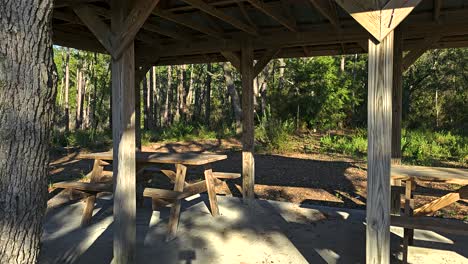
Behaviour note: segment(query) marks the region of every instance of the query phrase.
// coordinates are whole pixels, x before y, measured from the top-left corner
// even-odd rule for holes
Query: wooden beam
[[[252,35],[258,35],[258,33],[255,28],[251,27],[252,26],[247,25],[235,17],[228,15],[225,13],[216,8],[201,0],[182,0],[182,1],[199,9],[204,12],[213,16],[243,31]]]
[[[132,9],[127,16],[122,26],[119,31],[119,33],[114,40],[115,54],[116,58],[119,58],[128,45],[133,42],[136,35],[156,6],[159,2],[159,0],[138,0],[134,5]]]
[[[98,40],[101,43],[108,53],[114,56],[114,51],[113,42],[114,36],[110,29],[108,25],[102,21],[100,17],[89,7],[85,5],[81,5],[79,6],[75,6],[73,9],[76,14],[81,20],[95,36]]]
[[[440,17],[442,4],[442,0],[433,0],[433,20],[437,22],[438,24],[440,21]]]
[[[251,18],[248,13],[246,9],[245,10],[245,5],[244,3],[239,1],[237,4],[241,12],[246,20],[250,25],[252,27],[256,29],[254,30],[258,30],[256,25]]]
[[[254,78],[253,71],[254,69],[253,62],[254,64],[252,43],[249,39],[242,42],[241,51],[241,69],[242,91],[242,141],[243,145],[242,158],[243,193],[243,196],[246,202],[250,202],[255,198],[254,189],[255,179],[254,158],[253,154],[254,150],[254,103],[253,82]]]
[[[340,29],[341,25],[338,16],[337,11],[334,5],[334,1],[324,0],[309,0],[309,2],[313,5],[316,10],[320,12],[320,14],[326,18],[336,29]]]
[[[260,60],[258,60],[254,67],[253,72],[253,74],[254,78],[258,76],[258,75],[265,67],[271,60],[273,58],[279,53],[281,49],[279,48],[275,49],[270,49],[266,51]]]
[[[101,0],[55,0],[54,3],[54,8],[60,8],[69,6],[73,6],[87,3],[98,2],[103,1]],[[55,13],[55,10],[54,11]]]
[[[190,35],[179,32],[177,30],[173,30],[165,29],[155,24],[151,23],[145,23],[142,28],[148,31],[156,33],[173,38],[179,40],[186,41],[190,41],[193,39]]]
[[[430,215],[441,209],[454,203],[460,200],[460,194],[458,193],[450,193],[448,194],[443,196],[437,199],[418,208],[414,210],[414,216]]]
[[[388,1],[384,0],[367,1],[351,0],[334,0],[344,9],[360,24],[372,35],[379,41],[383,40],[385,36],[395,29],[411,12],[422,0],[392,0]]]
[[[221,52],[221,53],[236,69],[240,72],[241,72],[240,61],[240,56],[234,52]]]
[[[392,86],[393,64],[393,53],[394,39],[392,30],[378,45],[373,40],[369,40],[368,93],[368,146],[367,207],[366,211],[367,215],[367,224],[366,249],[367,263],[390,263],[390,171],[391,149],[391,118]]]
[[[433,231],[446,233],[460,235],[468,235],[468,225],[462,221],[451,219],[447,219],[431,217],[419,217],[397,216],[391,216],[391,225],[396,226],[414,229],[429,230]]]
[[[278,22],[282,25],[294,32],[298,31],[296,23],[290,19],[287,18],[281,14],[276,10],[262,1],[258,0],[247,0],[249,3],[258,9]]]
[[[428,50],[438,41],[439,41],[441,37],[440,34],[434,34],[422,40],[419,46],[415,49],[409,51],[403,59],[402,67],[404,72],[421,56]]]
[[[224,39],[223,34],[210,28],[197,22],[190,18],[183,15],[178,15],[161,9],[155,8],[157,9],[153,10],[153,14],[176,23],[195,30],[197,31],[208,35],[219,39]]]
[[[118,59],[112,59],[112,69],[113,137],[113,144],[114,200],[114,221],[113,225],[114,235],[113,254],[115,263],[136,263],[136,164],[135,141],[135,98],[134,45],[131,43]],[[128,12],[127,1],[112,0],[112,13],[111,26],[113,32],[118,32],[122,29],[126,15]]]

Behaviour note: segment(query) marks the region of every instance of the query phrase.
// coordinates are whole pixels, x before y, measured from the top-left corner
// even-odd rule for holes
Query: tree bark
[[[207,66],[207,75],[205,85],[205,123],[208,127],[210,123],[211,109],[211,93],[212,71],[212,67],[211,63],[208,63]]]
[[[160,109],[160,97],[159,92],[157,88],[157,83],[158,81],[157,76],[156,67],[153,66],[152,69],[152,86],[154,97],[153,115],[154,119],[154,126],[153,128],[160,126],[160,117],[158,109]]]
[[[149,76],[147,84],[147,90],[148,88],[147,96],[146,101],[147,99],[148,111],[148,129],[154,129],[154,114],[153,116],[155,104],[154,103],[154,91],[153,84],[154,80],[153,71],[153,67],[151,67],[148,73]]]
[[[235,122],[236,128],[236,133],[239,134],[242,132],[242,125],[241,121],[242,115],[242,110],[240,105],[240,101],[238,93],[235,87],[233,78],[232,74],[232,70],[229,64],[230,63],[223,63],[224,75],[225,80],[228,92],[231,99],[231,103],[234,115]]]
[[[69,106],[69,65],[70,53],[70,49],[68,48],[66,49],[65,68],[65,90],[64,94],[65,100],[64,105],[65,103],[65,121],[64,119],[65,126],[65,130],[67,133],[70,129]]]
[[[51,21],[53,0],[40,0],[21,1],[5,0],[0,6],[0,66],[0,205],[0,263],[36,263],[39,253],[43,217],[46,209],[49,155],[48,151],[56,90],[56,75],[53,61]],[[28,17],[24,14],[33,14]]]
[[[168,67],[167,84],[166,91],[164,119],[165,126],[166,125],[168,125],[171,121],[171,110],[172,90],[172,68],[173,67],[169,66]]]
[[[148,91],[149,89],[147,73],[146,75],[145,73],[142,82],[143,88],[142,86],[143,92],[143,126],[144,130],[148,130],[149,124],[148,120],[149,118],[149,112],[148,110],[149,106],[147,98],[148,98]]]

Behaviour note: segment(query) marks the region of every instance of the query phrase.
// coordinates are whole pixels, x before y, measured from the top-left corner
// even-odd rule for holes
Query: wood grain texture
[[[170,216],[168,226],[168,232],[166,237],[166,241],[168,241],[173,240],[176,236],[177,229],[180,215],[181,203],[181,199],[177,199],[172,207],[170,212]],[[176,164],[176,180],[174,186],[174,191],[179,192],[183,192],[184,190],[184,186],[186,174],[187,167],[181,164]]]
[[[400,165],[393,165],[391,168],[392,179],[398,179],[405,180],[413,178],[423,181],[428,181],[449,183],[463,185],[468,185],[468,169],[437,167],[416,166]]]
[[[454,203],[460,200],[460,194],[458,193],[450,193],[441,197],[414,210],[414,216],[430,215],[441,209]]]
[[[391,149],[392,165],[400,165],[402,156],[401,149],[401,140],[402,118],[402,77],[403,73],[402,66],[403,54],[403,50],[402,43],[403,45],[402,32],[401,27],[397,27],[394,34],[394,48],[393,71],[393,78],[392,101],[392,138]]]
[[[413,215],[414,205],[414,201],[412,192],[414,184],[413,180],[409,180],[405,182],[405,200],[404,215],[407,217],[412,217]],[[403,255],[402,259],[405,264],[408,262],[408,247],[413,244],[414,230],[415,229],[408,228],[404,228],[403,241]]]
[[[367,201],[367,236],[366,240],[367,256],[367,263],[390,263],[390,171],[391,149],[391,128],[393,59],[393,48],[394,44],[393,31],[380,44],[376,44],[373,40],[369,40],[368,101],[368,173],[367,190],[368,194]]]
[[[253,82],[254,77],[253,74],[253,54],[252,43],[249,41],[244,41],[242,45],[241,54],[241,68],[242,90],[242,132],[243,130],[242,139],[243,148],[242,157],[243,194],[244,199],[250,200],[254,198],[254,185],[255,181],[254,160],[253,151],[254,153],[254,105]]]
[[[212,216],[217,216],[219,215],[219,211],[216,194],[215,183],[215,179],[211,166],[207,165],[204,172],[206,185],[209,198],[210,205],[210,209]]]
[[[113,249],[114,263],[134,263],[136,260],[136,178],[135,139],[135,67],[134,44],[131,43],[119,59],[112,59],[112,92],[113,146],[114,198],[114,221],[113,225],[114,235],[114,244]],[[129,6],[127,1],[113,0],[111,4],[112,9],[111,28],[113,32],[118,32],[122,29],[125,18],[128,14]]]
[[[179,163],[185,165],[191,165],[195,166],[204,165],[210,163],[227,159],[227,155],[210,154],[188,153],[170,153],[148,152],[139,152],[135,154],[136,158],[136,162],[141,163],[150,163],[171,164],[175,164]],[[112,161],[114,158],[111,152],[103,152],[97,153],[82,154],[77,157],[80,159],[99,159],[108,161]]]
[[[81,224],[82,227],[86,226],[90,223],[94,208],[96,199],[96,194],[90,194],[85,200],[85,206],[82,217]]]
[[[298,31],[296,23],[293,20],[286,17],[275,9],[261,1],[262,0],[247,0],[250,4],[264,13],[276,21],[290,30],[294,32]]]

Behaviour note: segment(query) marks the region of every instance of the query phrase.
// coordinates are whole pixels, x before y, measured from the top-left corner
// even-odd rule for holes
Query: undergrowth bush
[[[77,131],[62,132],[54,131],[51,142],[52,146],[56,148],[65,147],[82,148],[94,150],[98,150],[105,149],[111,146],[112,142],[112,136],[110,131],[93,131],[75,130]]]
[[[259,142],[268,150],[285,151],[289,149],[289,136],[293,133],[294,129],[294,122],[289,120],[283,121],[272,117],[269,105],[264,112],[261,117],[257,116],[258,120],[258,123],[255,128],[255,139]]]
[[[468,138],[460,135],[455,135],[450,132],[412,131],[402,130],[402,153],[404,162],[409,164],[432,165],[439,161],[456,161],[468,166]],[[361,157],[365,157],[367,150],[367,136],[365,130],[359,129],[348,135],[328,135],[321,137],[320,144],[322,151],[332,152]]]

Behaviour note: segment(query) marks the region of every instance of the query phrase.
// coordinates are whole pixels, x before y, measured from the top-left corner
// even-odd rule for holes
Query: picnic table
[[[235,173],[217,172],[213,172],[212,163],[227,159],[227,155],[190,153],[169,153],[147,152],[137,152],[136,157],[137,183],[145,182],[149,179],[144,175],[159,173],[168,177],[175,187],[171,190],[152,188],[144,188],[141,197],[150,197],[153,202],[153,209],[158,206],[165,205],[163,206],[172,205],[169,220],[167,240],[173,239],[176,233],[180,214],[181,202],[184,198],[207,191],[208,195],[211,213],[214,216],[218,216],[219,212],[216,194],[216,186],[223,182],[221,180],[239,178],[240,174]],[[54,188],[65,188],[78,190],[87,193],[86,203],[82,219],[82,225],[87,225],[91,219],[97,193],[102,192],[112,192],[113,186],[109,179],[112,174],[104,170],[104,167],[111,164],[113,160],[113,152],[103,152],[97,153],[82,154],[77,157],[80,159],[90,159],[94,160],[93,170],[89,173],[90,182],[62,182],[54,184]],[[187,166],[203,166],[204,173],[204,180],[190,184],[186,180]],[[155,168],[154,164],[171,164],[175,166],[175,171]]]
[[[424,229],[466,235],[468,235],[468,225],[462,222],[452,221],[431,217],[425,217],[462,199],[468,199],[468,169],[418,166],[396,165],[392,165],[391,170],[391,179],[404,182],[404,190],[402,191],[404,198],[404,215],[400,216],[395,215],[391,216],[391,225],[404,227],[403,248],[403,263],[407,263],[408,246],[413,243],[414,229]],[[413,192],[416,188],[415,181],[423,181],[445,183],[460,185],[461,187],[444,195],[439,198],[421,206],[415,210]]]

